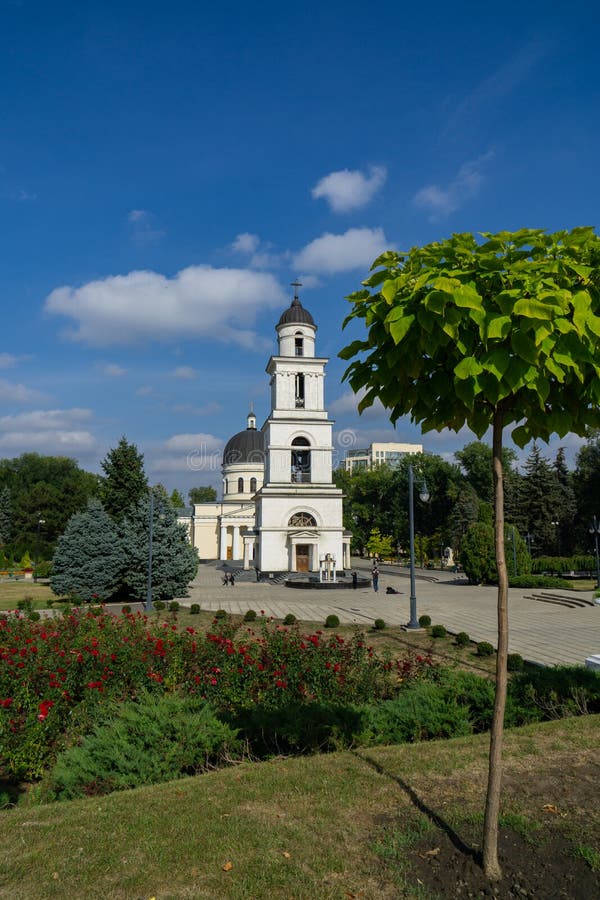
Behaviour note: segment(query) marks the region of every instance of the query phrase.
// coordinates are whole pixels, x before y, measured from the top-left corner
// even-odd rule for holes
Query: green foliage
[[[197,550],[190,545],[185,525],[178,523],[176,512],[162,492],[153,490],[152,591],[156,599],[171,601],[174,597],[185,595],[189,583],[195,576],[198,566]],[[150,499],[145,493],[136,506],[130,509],[120,524],[120,534],[127,562],[122,578],[124,587],[131,599],[143,602],[147,592],[147,572],[149,541]]]
[[[454,698],[445,696],[436,684],[426,681],[422,681],[414,684],[396,698],[365,708],[364,712],[366,723],[358,739],[361,744],[384,744],[420,741],[434,739],[455,737],[470,734],[473,730],[468,714],[468,710],[458,704]]]
[[[196,603],[191,603],[189,611],[191,615],[196,615],[200,613],[200,605]]]
[[[532,562],[532,572],[537,573],[552,573],[564,574],[572,572],[595,572],[596,565],[594,557],[590,555],[588,556],[552,557],[537,557]]]
[[[36,564],[35,569],[35,574],[37,578],[49,578],[53,573],[53,568],[52,561],[41,561]]]
[[[65,751],[58,759],[50,777],[51,791],[59,800],[106,793],[164,781],[204,771],[231,754],[240,752],[235,730],[217,719],[209,706],[197,699],[168,695],[159,698],[142,694],[136,702],[123,703],[112,710],[110,720],[97,725],[91,734],[85,737],[80,745]]]
[[[214,618],[217,620],[225,620],[228,618],[228,614],[225,610],[221,609],[219,609],[214,613]]]
[[[497,582],[497,571],[495,553],[494,530],[492,525],[481,522],[477,522],[468,529],[463,539],[461,549],[460,562],[469,581],[473,584],[493,584]],[[516,544],[516,555],[517,573],[522,574],[528,574],[531,566],[531,561],[525,544],[515,527],[508,525],[505,528],[505,547],[507,558],[506,563],[510,578],[514,577],[515,557],[513,553],[513,534]]]
[[[421,615],[418,620],[419,624],[422,628],[426,628],[430,626],[431,626],[431,619],[429,615]]]
[[[325,628],[335,628],[339,627],[340,623],[339,617],[335,614],[331,614],[326,617],[325,623]]]
[[[470,645],[470,636],[465,632],[460,632],[456,634],[455,641],[457,645],[462,647]]]
[[[257,617],[257,615],[256,611],[252,609],[248,609],[245,613],[244,617],[244,621],[247,622],[255,621]]]
[[[531,667],[513,677],[511,684],[511,692],[517,702],[536,710],[540,719],[553,719],[575,715],[600,713],[600,672],[580,666],[557,666],[555,667]]]
[[[161,600],[153,600],[153,605],[155,610],[159,612],[165,610],[166,606],[165,602]]]
[[[446,629],[443,625],[437,624],[431,627],[431,636],[434,638],[441,638],[445,636],[447,632],[446,633]]]
[[[22,570],[27,569],[33,569],[33,564],[30,555],[27,550],[23,555],[20,561],[19,566]]]
[[[170,612],[178,612],[180,608],[180,605],[178,601],[174,600],[173,600],[168,603],[168,608]]]
[[[386,628],[386,624],[384,620],[381,618],[377,618],[376,620],[375,618],[373,625],[374,629],[379,630],[383,630]]]
[[[564,590],[569,590],[572,586],[567,580],[551,576],[529,575],[514,577],[509,577],[509,586],[515,588],[527,589],[528,588],[544,588]]]
[[[39,621],[41,617],[40,613],[36,610],[32,610],[28,612],[28,617],[31,621],[35,622]]]
[[[585,442],[577,453],[573,484],[577,505],[578,520],[577,525],[577,544],[580,551],[587,553],[594,548],[588,530],[595,514],[598,518],[598,498],[600,498],[600,429],[590,431]]]
[[[507,670],[510,672],[518,672],[523,670],[525,664],[523,658],[520,654],[516,653],[509,653],[507,656]]]
[[[244,709],[230,718],[230,722],[249,743],[255,756],[262,758],[274,755],[323,752],[339,750],[354,746],[365,726],[364,708],[331,700],[314,702],[309,705],[293,702],[275,709],[262,706]]]
[[[18,600],[17,607],[19,610],[26,611],[30,612],[33,608],[33,599],[29,596],[23,598]]]
[[[373,528],[370,533],[366,546],[368,553],[372,556],[376,555],[380,558],[390,558],[393,554],[392,539],[390,536],[381,534],[379,528]]]
[[[207,486],[192,487],[188,492],[188,496],[190,504],[208,503],[216,501],[217,497],[217,492],[213,487]]]
[[[4,486],[0,492],[0,547],[2,547],[10,542],[12,521],[11,497],[11,493],[8,486]]]
[[[490,446],[479,441],[473,441],[466,445],[461,451],[456,451],[454,455],[459,462],[465,472],[468,483],[475,492],[480,501],[491,505],[493,500],[492,450]],[[503,467],[505,474],[510,471],[516,460],[516,452],[506,447],[503,451]]]
[[[477,644],[476,651],[478,656],[483,657],[488,657],[494,655],[494,648],[492,644],[486,641],[482,641]]]
[[[104,507],[109,515],[118,521],[122,520],[131,508],[137,506],[148,491],[148,483],[144,470],[143,455],[138,450],[135,444],[130,444],[123,435],[116,448],[111,449],[101,464],[105,476],[102,482],[100,494]]]
[[[177,510],[185,507],[185,502],[183,497],[180,492],[176,489],[174,489],[171,494],[169,499],[171,504],[173,508]]]
[[[84,512],[75,514],[68,522],[64,533],[59,540],[53,560],[53,569],[50,582],[53,592],[58,595],[77,594],[87,600],[94,599],[106,601],[112,598],[119,590],[127,560],[115,523],[97,499],[92,499]]]
[[[290,613],[288,613],[285,617],[282,623],[286,626],[290,626],[295,624],[297,620],[295,615]]]

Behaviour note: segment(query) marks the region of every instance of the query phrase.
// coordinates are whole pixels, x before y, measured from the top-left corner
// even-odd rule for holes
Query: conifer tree
[[[53,572],[50,582],[52,590],[58,595],[75,594],[86,600],[96,599],[106,602],[118,592],[126,560],[121,540],[115,523],[97,499],[91,499],[86,510],[72,516],[59,540],[53,560]]]
[[[0,494],[0,547],[9,543],[11,536],[11,494],[8,487],[4,487]]]
[[[560,556],[571,556],[575,547],[574,527],[577,508],[573,484],[573,476],[567,467],[564,447],[559,447],[553,466],[554,473],[557,483],[557,502],[553,518],[556,542],[556,554]]]
[[[129,509],[137,504],[148,489],[148,484],[144,469],[144,458],[135,444],[130,444],[123,435],[116,448],[109,451],[101,465],[105,475],[101,488],[100,496],[106,512],[118,521],[122,520]]]
[[[185,502],[183,497],[180,492],[175,488],[170,495],[170,502],[174,509],[180,509],[185,507]]]

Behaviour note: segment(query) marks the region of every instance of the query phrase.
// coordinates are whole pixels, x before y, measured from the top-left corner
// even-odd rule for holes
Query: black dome
[[[284,311],[279,320],[277,327],[288,324],[305,324],[316,327],[312,316],[302,305],[299,299],[296,296],[288,309]]]
[[[223,454],[223,465],[228,465],[247,462],[261,464],[264,462],[264,448],[263,433],[255,428],[249,428],[238,433],[229,439],[225,447]]]

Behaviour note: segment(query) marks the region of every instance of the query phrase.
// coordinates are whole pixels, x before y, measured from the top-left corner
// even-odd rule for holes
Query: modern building
[[[325,407],[324,382],[327,359],[315,355],[316,325],[310,313],[302,305],[296,293],[289,308],[283,312],[276,326],[279,352],[268,360],[266,371],[270,378],[271,410],[261,429],[257,430],[254,412],[248,413],[246,430],[236,433],[228,442],[223,453],[223,499],[219,502],[194,505],[191,515],[180,518],[188,525],[191,540],[201,559],[243,560],[244,568],[257,568],[261,573],[334,571],[350,567],[350,535],[342,530],[342,493],[332,481],[333,425]]]
[[[383,464],[396,467],[404,456],[423,453],[423,444],[391,442],[373,442],[367,448],[348,450],[345,456],[345,467],[347,472],[352,472],[362,469],[370,469]]]

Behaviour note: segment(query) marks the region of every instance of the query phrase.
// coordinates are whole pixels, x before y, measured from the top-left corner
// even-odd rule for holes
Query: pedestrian
[[[235,579],[233,571],[229,576],[229,584],[232,586],[236,585],[235,584]]]
[[[256,580],[258,582],[260,582],[260,578],[261,574],[260,570],[258,566],[255,566]]]
[[[374,564],[372,571],[372,580],[373,588],[374,592],[378,592],[379,571],[378,567]]]
[[[353,570],[352,575],[352,586],[355,591],[357,588],[358,579],[357,572]]]
[[[228,586],[229,582],[229,578],[228,573],[225,572],[223,575],[222,582],[223,586]]]

